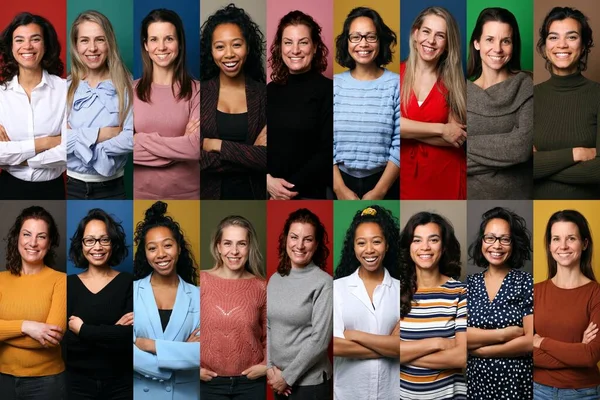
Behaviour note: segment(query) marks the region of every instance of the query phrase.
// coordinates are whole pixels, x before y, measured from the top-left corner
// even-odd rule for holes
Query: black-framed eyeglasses
[[[378,37],[377,34],[373,33],[369,33],[365,35],[363,35],[356,33],[351,33],[348,38],[351,43],[357,43],[361,42],[363,38],[369,43],[374,43],[378,41]]]
[[[509,236],[502,236],[498,237],[494,235],[490,234],[483,236],[483,242],[487,244],[494,244],[495,242],[499,240],[501,245],[510,245],[512,242],[512,238]]]
[[[107,236],[106,236],[99,238],[87,237],[83,238],[82,241],[83,245],[87,247],[92,247],[96,245],[99,242],[101,246],[106,247],[111,245],[111,238]]]

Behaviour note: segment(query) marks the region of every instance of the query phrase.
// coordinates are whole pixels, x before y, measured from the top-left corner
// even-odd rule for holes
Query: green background
[[[467,0],[467,29],[466,48],[469,49],[469,41],[479,14],[484,8],[493,7],[502,7],[512,12],[515,16],[519,27],[522,45],[521,52],[521,66],[522,70],[533,71],[533,59],[534,45],[533,40],[534,36],[533,17],[533,0],[505,0],[494,2],[487,0]]]
[[[389,200],[372,201],[370,200],[355,200],[349,201],[339,200],[334,202],[334,255],[334,271],[339,263],[345,235],[348,228],[355,214],[358,210],[362,210],[372,205],[378,205],[391,211],[393,215],[400,219],[400,210],[399,201]],[[203,202],[203,208],[205,203]]]

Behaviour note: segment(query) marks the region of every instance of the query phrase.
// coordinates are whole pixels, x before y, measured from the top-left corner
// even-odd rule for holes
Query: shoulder
[[[315,268],[315,271],[313,272],[315,283],[320,287],[324,289],[331,289],[333,285],[333,279],[331,275],[327,272],[320,268]]]
[[[472,274],[467,276],[467,284],[470,284],[478,280],[480,280],[483,276],[483,272],[477,272],[479,273]]]
[[[467,288],[467,284],[463,282],[450,278],[447,282],[442,285],[442,286],[444,292],[453,293],[457,293],[457,294],[461,293],[466,292]]]
[[[115,278],[115,279],[119,279],[120,281],[125,283],[127,284],[131,284],[133,281],[133,275],[130,273],[126,271],[122,271],[124,272],[119,272],[119,273]]]
[[[549,279],[541,282],[539,282],[534,284],[534,293],[539,293],[539,291],[544,290],[549,286],[550,281]]]
[[[339,73],[334,75],[333,80],[334,84],[342,84],[345,82],[347,82],[352,79],[351,76],[350,71],[348,70],[341,73]]]

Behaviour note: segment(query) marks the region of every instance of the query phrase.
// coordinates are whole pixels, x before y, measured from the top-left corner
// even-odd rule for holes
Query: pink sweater
[[[256,278],[248,279],[224,279],[203,271],[200,274],[201,308],[201,367],[214,371],[220,376],[238,376],[243,371],[253,365],[266,363],[266,284],[264,280]]]
[[[184,135],[189,119],[199,119],[200,97],[199,82],[193,81],[194,89],[191,101],[178,101],[173,95],[171,86],[152,84],[151,103],[142,102],[135,94],[134,99],[134,199],[199,199],[200,193],[200,135],[199,128],[194,134]]]

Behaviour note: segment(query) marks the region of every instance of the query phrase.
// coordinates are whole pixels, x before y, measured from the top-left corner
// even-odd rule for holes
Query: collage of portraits
[[[593,0],[117,0],[0,0],[0,400],[600,400],[600,252],[593,253],[593,237],[600,241],[600,61],[592,34],[600,35],[600,7]]]

